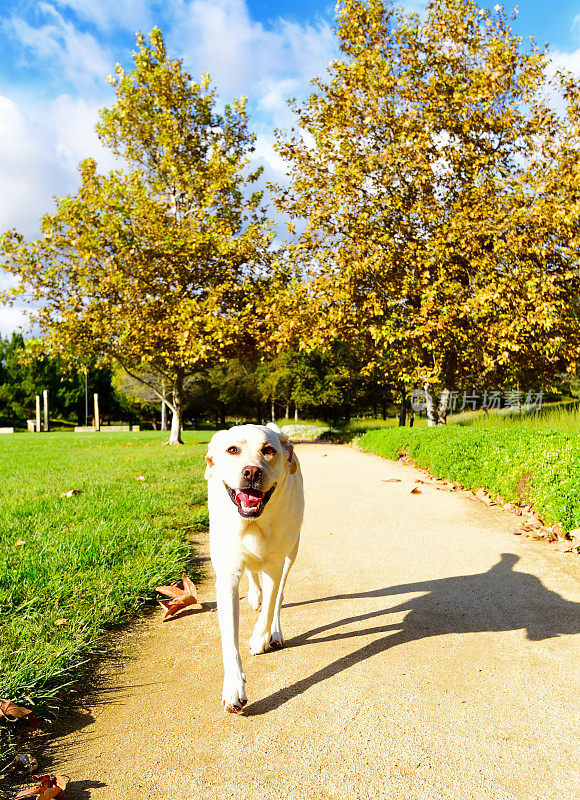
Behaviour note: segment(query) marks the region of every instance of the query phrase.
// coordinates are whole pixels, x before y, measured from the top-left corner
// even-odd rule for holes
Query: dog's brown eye
[[[236,455],[240,453],[240,448],[236,446],[230,446],[227,450],[227,451],[229,454]]]
[[[273,455],[276,453],[276,449],[272,446],[271,445],[267,445],[263,448],[262,453],[265,455]]]

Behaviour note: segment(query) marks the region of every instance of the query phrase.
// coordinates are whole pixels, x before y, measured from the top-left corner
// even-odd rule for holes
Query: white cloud
[[[0,95],[0,185],[2,189],[0,196],[0,231],[15,227],[26,236],[36,236],[40,216],[53,208],[52,195],[69,191],[71,183],[71,173],[60,164],[55,152],[55,139],[52,131],[38,128],[28,119],[11,99]]]
[[[4,306],[0,306],[0,335],[4,336],[8,336],[14,331],[21,330],[25,331],[29,326],[29,321],[24,308]]]
[[[572,52],[554,51],[551,54],[551,61],[550,72],[552,73],[559,69],[563,69],[572,72],[575,76],[580,76],[580,48]]]
[[[95,126],[98,120],[98,112],[102,104],[82,98],[75,97],[70,95],[62,95],[50,104],[47,115],[55,134],[56,143],[55,147],[58,158],[70,171],[76,171],[81,160],[91,156],[98,162],[99,171],[105,172],[118,167],[116,160],[111,151],[102,146],[95,131]]]
[[[97,41],[92,35],[78,30],[73,23],[67,20],[49,3],[43,2],[38,4],[38,8],[44,15],[46,22],[38,26],[31,25],[22,17],[13,16],[5,25],[28,52],[33,54],[46,65],[58,70],[61,77],[75,86],[85,90],[96,85],[104,86],[106,75],[112,71],[114,59]]]
[[[309,80],[325,71],[329,60],[336,55],[336,44],[330,25],[323,19],[313,25],[302,25],[281,19],[270,29],[251,19],[245,0],[182,0],[175,8],[174,24],[169,28],[168,41],[176,45],[186,64],[196,77],[203,71],[209,72],[222,98],[228,98],[242,94],[257,99],[261,94],[260,88],[277,80],[296,80],[299,86],[306,85]]]
[[[143,30],[148,31],[153,27],[148,0],[54,0],[55,4],[62,8],[70,9],[80,18],[92,23],[101,30],[108,31],[114,28],[120,28],[132,31]]]

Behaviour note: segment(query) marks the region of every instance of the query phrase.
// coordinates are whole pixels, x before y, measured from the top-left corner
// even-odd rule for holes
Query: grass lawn
[[[3,487],[0,501],[0,695],[43,712],[58,705],[58,691],[75,679],[75,671],[90,652],[98,649],[103,630],[125,620],[153,598],[155,586],[179,578],[183,569],[192,570],[192,550],[188,535],[207,526],[206,487],[203,477],[205,448],[212,432],[185,432],[186,447],[161,446],[166,435],[161,432],[80,434],[67,433],[15,434],[0,440],[0,473]],[[82,493],[62,498],[61,493],[77,488]]]

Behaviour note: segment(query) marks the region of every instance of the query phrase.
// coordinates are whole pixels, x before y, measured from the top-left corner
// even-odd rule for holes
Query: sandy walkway
[[[70,800],[221,800],[387,799],[394,800],[571,800],[578,797],[578,669],[578,584],[574,581],[575,557],[552,552],[547,545],[511,535],[518,520],[504,512],[424,484],[421,495],[409,494],[416,478],[425,477],[411,468],[338,446],[303,445],[298,447],[307,489],[307,507],[301,549],[288,583],[282,621],[287,644],[283,651],[250,658],[246,648],[255,613],[242,601],[241,638],[249,701],[245,715],[225,715],[220,708],[222,672],[217,613],[195,612],[161,625],[159,614],[137,624],[126,638],[125,656],[108,665],[103,686],[88,712],[75,718],[75,730],[54,743],[52,769],[71,775]],[[202,600],[216,600],[210,575],[201,589]]]

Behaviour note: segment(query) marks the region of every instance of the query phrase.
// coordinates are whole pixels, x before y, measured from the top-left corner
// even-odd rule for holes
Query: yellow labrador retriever
[[[224,669],[222,704],[227,712],[240,711],[247,701],[238,641],[239,615],[239,583],[242,572],[246,570],[249,582],[248,601],[256,611],[261,607],[250,642],[250,653],[255,655],[284,646],[280,622],[280,611],[285,583],[297,553],[304,507],[303,484],[299,464],[290,441],[274,424],[268,426],[244,425],[216,433],[210,441],[206,458],[207,468],[211,561],[216,574],[216,590]],[[258,578],[262,572],[262,589]]]

